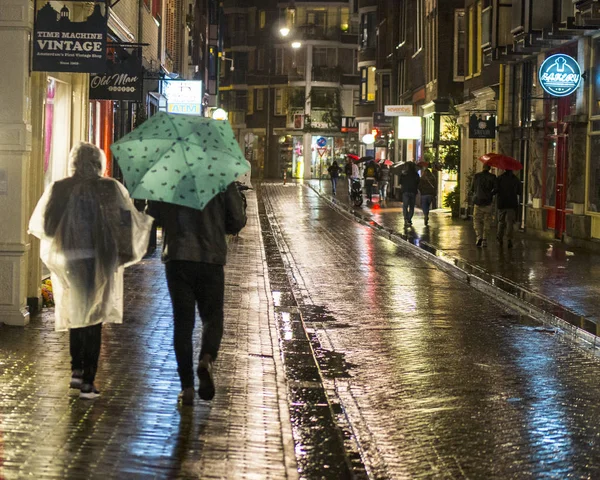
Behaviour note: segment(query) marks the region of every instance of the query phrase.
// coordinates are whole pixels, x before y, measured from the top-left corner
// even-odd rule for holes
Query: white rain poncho
[[[93,144],[83,142],[73,148],[70,154],[69,164],[71,176],[49,185],[37,205],[30,220],[28,232],[41,239],[40,257],[50,270],[55,304],[56,331],[60,331],[103,323],[122,323],[123,311],[123,268],[139,261],[146,252],[153,218],[137,211],[125,187],[114,179],[100,177],[106,166],[105,154]]]

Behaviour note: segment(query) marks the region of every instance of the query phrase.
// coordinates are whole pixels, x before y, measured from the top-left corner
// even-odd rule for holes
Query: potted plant
[[[451,213],[453,218],[458,218],[460,213],[460,190],[458,184],[453,190],[446,194],[443,201],[443,205],[447,208],[451,208]]]

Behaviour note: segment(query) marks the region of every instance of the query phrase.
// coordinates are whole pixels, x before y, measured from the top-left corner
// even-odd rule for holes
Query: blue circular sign
[[[562,54],[556,54],[548,57],[541,65],[538,75],[540,83],[545,92],[556,97],[563,97],[572,94],[579,86],[581,82],[581,73],[580,66],[574,58],[568,55]]]
[[[327,143],[327,139],[324,137],[319,137],[316,142],[319,147],[325,147]]]

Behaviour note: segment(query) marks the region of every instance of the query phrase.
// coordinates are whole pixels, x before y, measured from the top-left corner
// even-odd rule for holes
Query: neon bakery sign
[[[581,73],[580,66],[574,58],[568,55],[562,54],[556,54],[549,57],[543,62],[539,71],[539,81],[544,91],[552,96],[561,97],[567,96],[573,93],[579,86],[581,82]]]

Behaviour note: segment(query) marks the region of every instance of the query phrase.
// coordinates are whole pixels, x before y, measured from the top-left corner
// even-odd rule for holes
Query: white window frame
[[[455,9],[454,13],[453,54],[453,80],[456,82],[461,82],[465,80],[465,75],[458,75],[459,67],[459,25],[460,17],[463,16],[463,38],[464,42],[467,42],[467,33],[466,26],[467,18],[465,9]],[[467,45],[463,45],[463,72],[466,72],[467,66],[465,62],[468,49]]]

